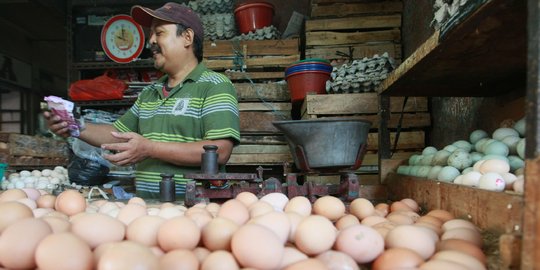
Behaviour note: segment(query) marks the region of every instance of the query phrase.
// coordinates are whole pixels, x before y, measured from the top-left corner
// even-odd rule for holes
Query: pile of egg
[[[521,119],[515,123],[513,127],[505,127],[496,129],[490,138],[487,132],[483,130],[474,130],[469,137],[469,141],[459,140],[439,150],[432,146],[424,148],[421,155],[414,155],[409,158],[408,165],[398,166],[397,173],[469,186],[496,191],[513,190],[519,193],[523,193],[524,177],[523,179],[525,143],[525,119]]]
[[[382,203],[376,205],[364,198],[354,199],[348,208],[336,197],[322,196],[312,204],[306,197],[287,198],[283,193],[271,193],[259,198],[252,193],[244,192],[220,205],[215,203],[198,204],[189,208],[171,203],[152,205],[137,197],[130,199],[127,203],[102,200],[87,202],[81,194],[74,190],[67,190],[55,196],[33,189],[13,189],[0,193],[0,266],[9,269],[100,269],[104,270],[133,269],[218,269],[222,270],[235,269],[350,269],[354,270],[371,264],[373,270],[394,269],[486,269],[486,257],[482,250],[483,240],[479,229],[470,221],[456,218],[448,211],[436,209],[421,217],[418,204],[413,199],[405,199],[388,204]]]
[[[65,167],[57,166],[53,169],[33,170],[31,171],[27,170],[23,170],[19,172],[9,174],[7,178],[1,184],[1,190],[13,189],[34,188],[44,190],[51,191],[55,189],[60,185],[69,185],[68,171]]]

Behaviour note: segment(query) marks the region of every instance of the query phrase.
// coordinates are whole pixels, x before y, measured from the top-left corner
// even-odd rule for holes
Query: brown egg
[[[440,236],[443,232],[442,228],[436,226],[432,224],[434,223],[422,222],[418,222],[414,223],[414,226],[419,226],[430,229],[431,230],[437,235]]]
[[[36,201],[41,195],[40,191],[36,189],[32,188],[23,188],[22,190],[25,192],[28,198],[34,201]]]
[[[442,225],[442,229],[445,231],[446,231],[457,228],[467,228],[475,230],[478,230],[478,227],[473,223],[467,220],[461,219],[452,219],[447,221]]]
[[[33,211],[27,206],[21,203],[13,201],[6,202],[0,203],[0,234],[7,227],[11,224],[17,221],[25,218],[29,218],[33,217]]]
[[[164,218],[157,216],[142,216],[137,218],[127,226],[126,235],[126,239],[143,244],[147,246],[158,246],[157,234],[158,236],[159,227],[165,222]]]
[[[328,269],[338,269],[357,270],[360,268],[353,258],[345,253],[338,251],[333,250],[329,250],[322,253],[315,257],[326,265]]]
[[[129,204],[129,202],[127,205],[120,209],[119,213],[118,214],[117,219],[126,225],[128,225],[134,220],[142,216],[146,216],[147,214],[146,206],[144,206],[138,203],[133,203]]]
[[[201,265],[200,270],[235,270],[239,269],[238,263],[236,261],[233,255],[227,251],[219,250],[211,253],[207,256]]]
[[[405,198],[400,201],[404,203],[412,209],[412,211],[417,212],[420,210],[418,203],[414,200],[410,198]]]
[[[208,204],[205,209],[213,216],[211,217],[216,217],[219,210],[221,206],[219,204],[211,202],[211,203]]]
[[[41,219],[48,223],[51,228],[53,233],[58,233],[69,232],[71,229],[71,223],[68,221],[64,219],[57,217],[49,216],[47,217],[42,217]]]
[[[284,250],[284,246],[278,237],[270,230],[258,224],[245,224],[234,233],[231,242],[231,249],[234,256],[243,267],[251,267],[259,269],[274,269],[278,268],[282,261]]]
[[[82,194],[75,190],[66,190],[58,195],[55,202],[55,208],[56,210],[65,214],[69,216],[74,215],[78,213],[84,212],[86,208],[86,201]]]
[[[120,242],[125,236],[126,226],[121,222],[105,214],[95,213],[97,214],[85,214],[73,220],[71,229],[73,233],[82,239],[93,249],[102,244],[110,242]]]
[[[309,257],[294,247],[285,247],[283,256],[279,269],[282,269],[287,266],[306,259]]]
[[[239,226],[234,222],[225,218],[217,217],[212,220],[204,227],[202,229],[202,242],[207,249],[211,251],[220,250],[224,250],[231,251],[231,243],[232,235],[238,230]]]
[[[337,230],[331,222],[331,221],[322,216],[316,215],[310,215],[312,216],[305,217],[299,224],[296,230],[295,239],[295,243],[298,249],[310,256],[319,254],[330,249],[333,245],[337,236]]]
[[[396,201],[392,203],[391,202],[390,209],[390,214],[391,212],[400,211],[414,211],[409,205],[401,201]]]
[[[158,244],[163,250],[167,252],[176,249],[191,249],[195,248],[198,244],[200,240],[201,236],[201,232],[199,228],[195,222],[188,217],[182,216],[178,217],[175,217],[165,221],[159,228],[158,235]]]
[[[24,198],[28,198],[28,197],[24,191],[20,189],[9,189],[0,193],[0,203],[14,201]]]
[[[235,198],[237,200],[241,202],[247,207],[248,207],[259,200],[256,195],[250,192],[242,192],[238,194],[237,194]]]
[[[130,199],[129,199],[127,204],[129,205],[130,204],[138,204],[145,207],[146,209],[146,203],[143,198],[138,197],[134,197]]]
[[[150,248],[152,252],[155,256],[159,258],[164,255],[166,254],[160,247],[156,246],[151,246]]]
[[[380,203],[376,205],[375,208],[376,213],[377,213],[385,218],[387,214],[388,215],[390,208],[390,206],[386,203]]]
[[[276,212],[274,211],[251,219],[248,223],[252,223],[261,225],[267,228],[275,233],[284,245],[288,241],[289,233],[291,229],[291,225],[288,217],[285,213],[281,212]]]
[[[81,239],[72,233],[66,232],[60,233],[50,234],[41,241],[38,246],[35,253],[35,257],[37,265],[40,270],[56,270],[71,269],[90,270],[94,268],[94,260],[92,252],[89,246]]]
[[[314,214],[323,216],[327,218],[331,221],[336,221],[344,215],[345,215],[345,206],[343,202],[339,199],[333,196],[327,196],[329,195],[318,198],[313,205],[313,212]]]
[[[423,222],[430,223],[437,227],[441,228],[443,223],[442,220],[434,216],[424,215],[425,216],[421,216],[416,222]]]
[[[452,239],[459,239],[467,241],[475,245],[480,248],[482,248],[483,244],[483,240],[481,235],[477,230],[466,228],[456,228],[444,232],[441,237],[441,240]]]
[[[387,249],[388,248],[406,248],[414,251],[420,255],[424,260],[428,259],[435,251],[435,241],[433,236],[435,233],[426,228],[410,225],[402,225],[396,227],[389,232],[388,233],[385,239]]]
[[[437,209],[429,211],[427,215],[432,216],[438,218],[442,221],[445,222],[447,221],[455,218],[454,215],[449,212],[445,210],[440,209]]]
[[[440,241],[437,245],[437,251],[450,250],[454,250],[462,252],[470,255],[474,257],[485,265],[487,261],[486,256],[480,248],[473,244],[467,241],[459,239],[447,239]]]
[[[203,247],[196,247],[196,248],[192,250],[192,251],[197,258],[200,264],[202,264],[202,263],[211,252],[207,248]]]
[[[290,243],[294,243],[294,239],[298,225],[303,220],[304,216],[302,216],[299,214],[295,212],[285,212],[289,220],[290,225],[290,229],[289,233],[288,240]]]
[[[375,216],[370,216],[363,219],[361,223],[363,225],[369,226],[372,227],[380,223],[386,222],[390,221],[384,217],[373,215]]]
[[[272,212],[274,211],[274,208],[268,203],[264,201],[258,201],[254,203],[248,208],[249,214],[250,217],[253,218],[257,216]]]
[[[188,216],[191,219],[195,222],[200,229],[204,228],[213,218],[213,217],[207,214],[200,212],[198,213],[194,213]]]
[[[163,208],[159,210],[158,216],[168,220],[173,218],[178,217],[184,216],[187,211],[185,211],[185,212],[175,207],[166,207],[168,208]],[[203,209],[198,208],[196,209],[200,209],[196,211],[199,213],[204,213]]]
[[[411,217],[404,213],[404,211],[395,211],[397,212],[392,212],[385,218],[389,221],[398,225],[410,225],[414,223],[414,221]]]
[[[49,213],[53,212],[54,210],[50,208],[35,208],[37,209],[32,209],[33,214],[35,218],[40,218],[48,214]]]
[[[335,249],[345,253],[353,258],[357,262],[361,264],[367,263],[372,261],[384,251],[385,242],[382,236],[378,234],[376,230],[368,226],[359,224],[348,227],[339,232],[335,243]]]
[[[373,262],[372,266],[372,270],[385,270],[404,269],[415,268],[419,266],[424,263],[424,259],[420,255],[413,251],[409,249],[403,248],[390,248],[385,251]]]
[[[24,204],[30,208],[31,209],[36,209],[37,207],[37,205],[35,201],[29,198],[22,198],[15,201]]]
[[[250,216],[248,209],[243,203],[235,199],[231,199],[222,204],[221,208],[219,210],[217,216],[229,219],[233,221],[239,225],[241,225],[247,222]]]
[[[325,264],[321,261],[317,259],[311,258],[307,258],[309,259],[303,260],[301,261],[288,266],[283,270],[307,270],[305,269],[314,270],[326,270],[328,269]]]
[[[40,241],[53,232],[45,220],[30,218],[26,218],[17,221],[6,227],[0,236],[0,264],[9,269],[26,269],[35,268],[36,264],[34,254]]]
[[[338,230],[342,230],[349,226],[353,225],[360,224],[360,223],[359,219],[355,216],[351,214],[346,214],[348,215],[345,215],[335,222],[335,226]],[[367,219],[366,217],[364,220]]]
[[[44,194],[46,195],[41,195],[36,201],[38,207],[41,208],[54,208],[56,199],[56,196],[49,194]]]
[[[153,253],[150,248],[139,243],[128,241],[121,241],[123,242],[114,243],[104,250],[97,263],[97,269],[104,270],[140,269],[155,270],[159,270],[159,265],[158,258]]]
[[[289,200],[287,204],[284,209],[285,212],[295,212],[305,217],[305,216],[309,216],[312,212],[312,205],[309,199],[303,196],[296,196]]]
[[[355,199],[350,203],[349,208],[350,213],[357,217],[360,220],[364,219],[365,217],[373,215],[375,211],[375,209],[372,203],[368,200],[364,198],[358,198],[356,199]]]
[[[469,269],[485,270],[486,266],[476,258],[472,256],[459,251],[451,250],[445,250],[437,252],[433,255],[432,259],[437,260],[443,260],[450,261],[464,265]]]
[[[160,257],[159,262],[159,270],[198,270],[200,264],[197,258],[192,251],[179,249],[180,250],[174,250],[167,253]]]

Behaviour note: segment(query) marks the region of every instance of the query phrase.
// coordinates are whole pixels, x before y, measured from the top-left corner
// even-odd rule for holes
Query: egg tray
[[[186,175],[186,178],[194,179],[186,184],[186,191],[184,204],[187,206],[192,206],[199,203],[219,202],[234,198],[241,192],[250,192],[260,197],[270,193],[280,192],[291,198],[298,196],[303,196],[309,198],[312,203],[319,197],[327,195],[333,195],[345,201],[349,202],[359,197],[359,185],[358,174],[348,173],[341,173],[340,184],[317,184],[310,181],[305,181],[301,186],[298,182],[298,177],[302,174],[292,173],[287,174],[285,179],[285,185],[279,179],[272,177],[264,180],[256,174],[234,173],[202,174],[194,174]],[[222,187],[211,186],[210,181],[228,179],[228,183]]]

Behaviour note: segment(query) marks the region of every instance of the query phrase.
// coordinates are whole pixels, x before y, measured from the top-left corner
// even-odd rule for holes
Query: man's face
[[[177,26],[174,24],[154,19],[151,28],[150,36],[149,40],[155,68],[166,73],[171,73],[176,71],[178,66],[181,66],[187,50],[186,47],[188,45],[183,35],[176,36]]]

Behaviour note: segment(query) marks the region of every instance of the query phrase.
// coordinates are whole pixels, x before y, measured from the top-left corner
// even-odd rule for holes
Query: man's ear
[[[193,29],[189,28],[183,32],[183,35],[186,42],[186,46],[192,45],[194,42],[195,33],[194,33]]]

